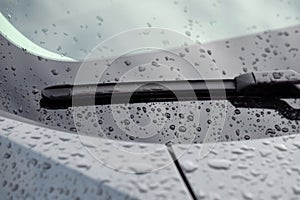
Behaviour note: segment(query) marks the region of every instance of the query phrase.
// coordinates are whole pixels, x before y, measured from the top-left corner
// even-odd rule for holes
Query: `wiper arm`
[[[201,100],[224,100],[226,99],[231,101],[239,99],[252,98],[278,99],[285,98],[300,98],[300,75],[296,72],[292,70],[286,70],[284,71],[256,72],[243,74],[233,79],[219,80],[198,80],[176,81],[137,82],[117,83],[90,84],[82,85],[57,85],[45,88],[42,92],[42,98],[40,103],[42,107],[50,109],[63,109],[74,106],[87,106],[92,104],[99,105],[122,103],[136,103],[159,102],[178,101]]]

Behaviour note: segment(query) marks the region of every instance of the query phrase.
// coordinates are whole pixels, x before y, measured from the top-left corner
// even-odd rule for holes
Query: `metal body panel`
[[[141,160],[135,160],[133,155],[131,160],[117,159],[121,153],[115,147],[113,143],[102,143],[101,145],[93,147],[107,156],[111,155],[105,159],[116,159],[112,162],[119,166],[119,170],[126,170],[127,166],[132,173],[122,172],[105,165],[93,157],[85,147],[78,135],[49,129],[0,116],[0,152],[1,157],[0,174],[1,185],[0,190],[1,195],[0,199],[114,199],[177,199],[190,199],[189,195],[186,190],[166,148],[161,149]],[[141,144],[133,144],[123,143],[128,149],[141,148],[149,148],[158,149],[154,144],[145,145]],[[154,167],[159,168],[169,161],[169,165],[160,170],[156,170],[151,172],[138,174],[140,172],[150,170]],[[89,145],[93,144],[91,140]]]

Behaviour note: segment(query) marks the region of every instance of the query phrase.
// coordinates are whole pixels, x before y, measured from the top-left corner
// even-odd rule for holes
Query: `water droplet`
[[[275,144],[274,147],[275,148],[279,150],[280,151],[287,151],[288,149],[285,145],[281,144]]]
[[[57,74],[58,76],[58,71],[57,73],[56,69],[52,69],[51,72],[52,74],[56,76]]]
[[[209,160],[208,162],[208,166],[214,169],[219,170],[228,170],[231,166],[232,165],[231,161],[230,161],[223,159],[215,159],[213,160]]]
[[[139,72],[142,72],[146,71],[146,67],[142,66],[139,66],[138,68]]]
[[[186,132],[186,127],[182,126],[180,126],[179,129],[180,132]]]
[[[190,173],[191,173],[198,169],[198,166],[194,163],[192,161],[186,160],[181,163],[183,168],[185,172]]]

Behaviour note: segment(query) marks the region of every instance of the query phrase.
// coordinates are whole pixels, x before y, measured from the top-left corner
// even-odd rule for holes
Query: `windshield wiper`
[[[292,70],[286,70],[282,71],[256,72],[243,74],[233,79],[217,80],[198,80],[176,81],[135,82],[93,84],[77,85],[56,85],[45,88],[42,92],[42,98],[40,103],[42,107],[50,109],[64,109],[74,106],[103,105],[121,103],[137,103],[158,102],[181,101],[208,100],[228,100],[237,106],[241,105],[244,106],[249,104],[249,99],[259,99],[258,102],[265,101],[274,103],[276,100],[292,98],[300,98],[300,74]],[[247,104],[242,102],[248,102]]]

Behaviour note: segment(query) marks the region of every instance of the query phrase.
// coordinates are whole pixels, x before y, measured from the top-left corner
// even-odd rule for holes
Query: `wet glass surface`
[[[144,27],[158,27],[173,30],[185,35],[190,38],[205,43],[226,38],[231,38],[274,29],[298,25],[300,16],[300,2],[296,0],[276,0],[271,3],[267,1],[256,0],[252,1],[218,0],[209,1],[203,0],[182,1],[172,0],[163,1],[157,0],[147,2],[143,2],[136,0],[112,0],[93,1],[84,2],[77,0],[67,0],[63,2],[51,1],[44,2],[38,0],[22,1],[15,2],[7,0],[0,1],[0,12],[23,34],[35,43],[49,50],[77,59],[84,59],[90,51],[99,43],[114,35],[127,30]]]

